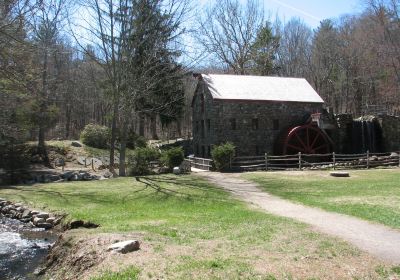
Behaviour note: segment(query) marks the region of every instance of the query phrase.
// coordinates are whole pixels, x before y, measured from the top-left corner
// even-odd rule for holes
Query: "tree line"
[[[198,31],[196,37],[209,59],[213,61],[212,65],[219,65],[218,69],[211,67],[208,71],[217,71],[236,74],[271,75],[287,77],[302,77],[307,79],[334,113],[347,113],[359,116],[363,114],[378,113],[399,114],[400,108],[399,84],[400,56],[400,0],[367,0],[363,2],[365,9],[360,15],[346,15],[336,19],[328,19],[321,21],[319,27],[313,30],[298,18],[293,18],[283,24],[279,19],[274,21],[266,19],[262,6],[255,0],[249,0],[244,4],[235,0],[223,0],[208,7],[198,24]]]
[[[30,131],[38,142],[38,152],[46,156],[45,140],[46,134],[50,129],[62,125],[65,139],[71,137],[73,128],[81,129],[89,121],[107,125],[111,128],[110,151],[110,168],[113,172],[116,144],[118,143],[120,159],[120,175],[124,175],[126,143],[132,124],[131,120],[133,116],[158,116],[166,123],[176,119],[182,110],[183,98],[182,67],[177,61],[181,51],[175,44],[184,32],[181,25],[189,4],[184,0],[120,0],[83,0],[78,2],[65,0],[5,0],[0,5],[0,56],[0,77],[2,100],[2,111],[0,136],[3,144],[24,139],[24,134]],[[72,18],[71,11],[84,10],[84,15],[75,23]]]
[[[256,0],[224,0],[209,4],[205,9],[198,11],[190,0],[5,0],[0,3],[0,147],[28,140],[37,140],[39,153],[46,154],[45,139],[54,136],[68,139],[77,137],[87,123],[96,123],[111,127],[110,164],[112,171],[115,149],[120,151],[120,174],[124,174],[126,142],[131,131],[142,133],[145,123],[151,130],[152,138],[157,138],[158,126],[177,122],[180,131],[183,118],[186,130],[190,130],[190,98],[184,92],[194,88],[189,76],[190,71],[229,73],[241,75],[269,75],[306,78],[322,97],[333,113],[349,113],[355,116],[380,112],[398,114],[400,107],[399,87],[400,69],[400,51],[399,0],[364,0],[365,9],[360,15],[348,15],[335,19],[323,20],[314,31],[297,17],[284,22],[266,17],[266,12]]]

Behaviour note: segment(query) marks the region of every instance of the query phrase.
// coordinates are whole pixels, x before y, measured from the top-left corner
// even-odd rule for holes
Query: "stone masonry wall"
[[[201,82],[197,89],[193,105],[193,139],[195,156],[210,158],[208,151],[215,145],[230,141],[237,147],[236,152],[237,156],[242,156],[263,155],[265,152],[270,153],[275,153],[275,146],[282,133],[287,131],[291,127],[305,123],[310,113],[320,112],[323,104],[311,103],[279,102],[269,102],[213,100],[209,91]],[[231,119],[235,119],[236,129],[232,129],[231,124]],[[204,111],[202,111],[202,101],[201,94],[204,94]],[[254,127],[253,119],[257,119],[258,124],[258,128]],[[204,137],[202,134],[202,121],[204,121]]]

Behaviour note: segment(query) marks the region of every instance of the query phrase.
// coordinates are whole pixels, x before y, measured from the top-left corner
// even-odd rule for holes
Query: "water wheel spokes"
[[[320,129],[316,125],[310,124],[298,126],[289,130],[289,132],[286,137],[283,144],[283,154],[296,154],[300,152],[308,154],[313,154],[320,153],[318,154],[330,153],[331,149],[331,145],[327,135]]]

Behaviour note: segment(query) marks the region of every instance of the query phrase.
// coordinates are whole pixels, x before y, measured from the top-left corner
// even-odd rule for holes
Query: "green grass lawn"
[[[350,178],[337,178],[329,176],[329,172],[312,171],[296,172],[264,172],[243,174],[244,178],[252,180],[257,183],[264,189],[270,193],[281,197],[287,199],[307,205],[313,206],[340,213],[351,215],[364,219],[384,224],[394,228],[400,228],[400,169],[384,169],[380,170],[368,170],[350,171]]]
[[[22,202],[36,208],[55,212],[68,213],[68,219],[81,219],[99,224],[100,228],[71,230],[63,234],[73,252],[71,259],[81,256],[99,255],[90,271],[96,279],[158,279],[330,279],[334,276],[344,279],[353,277],[359,279],[379,279],[381,274],[394,275],[392,268],[363,253],[344,242],[313,232],[306,225],[258,211],[233,198],[225,192],[212,186],[199,177],[188,175],[184,176],[162,175],[137,179],[133,178],[122,178],[100,181],[63,183],[28,186],[0,187],[0,197]],[[142,249],[136,252],[124,255],[107,255],[104,250],[109,236],[120,239],[126,235],[137,236],[142,244]],[[73,266],[59,268],[59,273],[76,273]],[[91,245],[89,253],[78,249]],[[66,275],[62,274],[58,279]]]

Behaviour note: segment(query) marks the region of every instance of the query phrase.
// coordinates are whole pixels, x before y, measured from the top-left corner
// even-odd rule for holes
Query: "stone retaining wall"
[[[14,203],[5,199],[0,198],[0,215],[13,219],[17,219],[25,223],[30,223],[34,226],[39,228],[50,229],[57,225],[61,222],[62,217],[61,217],[44,212],[29,209],[20,203]]]

